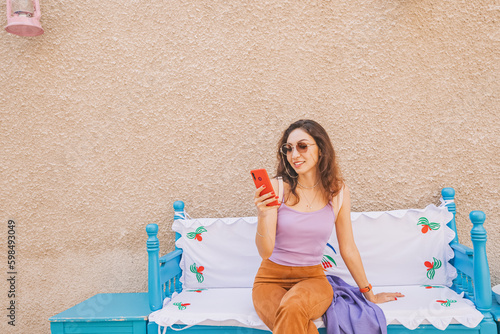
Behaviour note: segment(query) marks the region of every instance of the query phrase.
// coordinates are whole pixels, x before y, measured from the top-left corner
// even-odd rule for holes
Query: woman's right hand
[[[261,195],[261,193],[265,188],[265,186],[260,186],[262,187],[257,188],[255,192],[254,199],[255,206],[257,207],[258,213],[260,215],[264,214],[270,211],[271,210],[276,210],[278,209],[280,205],[276,205],[268,206],[267,205],[279,199],[274,193],[274,191],[271,192],[263,195]]]

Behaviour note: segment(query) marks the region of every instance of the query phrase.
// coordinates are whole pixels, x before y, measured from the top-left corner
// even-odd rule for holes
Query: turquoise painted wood
[[[464,292],[465,296],[474,302],[479,311],[486,317],[476,328],[470,328],[460,325],[449,325],[445,331],[439,330],[431,325],[422,325],[412,331],[400,325],[388,325],[388,334],[414,334],[461,333],[470,334],[474,333],[481,334],[500,334],[492,314],[491,289],[489,268],[486,255],[486,232],[484,228],[485,214],[480,211],[474,211],[469,215],[473,225],[471,236],[474,248],[472,249],[459,243],[457,236],[450,243],[455,255],[452,263],[457,270],[458,275],[455,280],[452,288],[459,293]],[[162,292],[162,299],[169,296],[175,291],[182,292],[182,287],[179,281],[181,270],[179,266],[182,250],[176,248],[176,250],[160,258],[159,263],[149,261],[150,267],[148,275],[158,276],[152,280],[160,282]],[[256,334],[271,333],[267,331],[236,327],[193,326],[182,331],[187,334],[193,333],[204,334],[219,334],[223,333],[232,334]],[[453,214],[453,218],[447,225],[456,232],[456,206],[454,202],[455,192],[454,188],[443,188],[441,192],[443,199],[447,201],[447,209]],[[173,219],[184,219],[184,203],[177,200],[174,204],[175,215]],[[148,334],[158,334],[158,326],[154,323],[148,323]],[[146,228],[149,236],[149,231],[157,231],[158,227],[153,223]],[[177,332],[169,328],[165,333],[172,333]],[[320,334],[325,334],[325,330],[320,328]],[[160,267],[159,271],[155,269],[157,265]],[[152,292],[156,296],[154,288]],[[176,235],[176,240],[180,236]],[[151,305],[151,309],[156,305]],[[156,228],[151,227],[154,224]]]
[[[491,312],[494,320],[497,324],[498,332],[498,334],[500,334],[500,306],[497,301],[495,297],[493,295],[492,302],[492,307]]]
[[[490,273],[487,259],[486,250],[487,233],[483,226],[486,217],[483,211],[472,211],[469,215],[471,222],[473,223],[473,227],[471,231],[471,238],[474,249],[473,261],[474,275],[474,281],[473,292],[477,309],[484,314],[484,318],[481,324],[482,327],[491,327],[492,330],[497,328],[491,313],[492,302],[491,293],[492,295]]]
[[[98,294],[50,318],[49,319],[52,334],[86,333],[91,334],[120,333],[143,334],[147,334],[147,322],[148,316],[151,312],[149,305],[148,293],[105,293],[103,294]]]
[[[148,236],[147,244],[148,260],[148,269],[150,274],[148,274],[148,281],[149,303],[152,310],[156,310],[161,309],[163,300],[161,292],[161,287],[160,278],[159,271],[160,273],[159,254],[159,241],[157,237],[158,230],[158,226],[155,224],[149,224],[146,228]]]

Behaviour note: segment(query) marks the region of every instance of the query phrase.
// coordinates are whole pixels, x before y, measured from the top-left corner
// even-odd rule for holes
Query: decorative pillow
[[[351,212],[351,218],[355,240],[361,256],[368,279],[373,286],[402,285],[442,285],[451,286],[453,280],[456,276],[456,269],[448,262],[454,255],[449,243],[456,234],[446,225],[454,216],[444,207],[430,205],[423,209],[414,209],[378,212]],[[172,228],[182,236],[176,241],[177,247],[184,249],[180,265],[183,272],[180,283],[187,289],[203,288],[252,287],[255,275],[261,262],[255,243],[257,217],[246,217],[242,218],[211,218],[175,220]],[[326,273],[338,276],[351,285],[355,283],[340,255],[336,233],[334,228],[333,232],[325,249],[322,263]]]
[[[373,286],[402,285],[439,285],[452,286],[452,280],[456,277],[456,270],[448,261],[455,255],[448,243],[454,238],[455,234],[446,224],[454,217],[445,206],[438,207],[430,205],[423,209],[414,209],[378,212],[371,212],[351,213],[351,217],[355,241],[361,256],[368,280]],[[347,283],[356,286],[340,254],[335,228],[325,250],[322,263],[327,273],[339,276]]]
[[[182,271],[181,281],[184,289],[242,287],[252,287],[255,276],[262,260],[255,244],[257,217],[245,217],[243,218],[225,218],[217,219],[209,218],[182,220],[175,220],[172,227],[174,231],[178,232],[181,236],[176,242],[176,246],[183,249],[183,254],[180,264]]]

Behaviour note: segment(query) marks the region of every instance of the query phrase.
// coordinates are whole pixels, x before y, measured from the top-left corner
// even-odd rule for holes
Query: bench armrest
[[[454,289],[458,292],[464,291],[467,297],[474,301],[476,306],[483,314],[488,315],[491,308],[491,284],[489,268],[486,253],[486,231],[483,226],[485,219],[485,214],[480,211],[472,211],[470,214],[470,219],[473,225],[471,232],[471,238],[473,245],[473,249],[457,242],[452,242],[450,245],[454,251],[454,258],[452,263],[457,270],[457,277],[454,281]]]
[[[162,300],[166,297],[170,297],[172,293],[176,291],[179,293],[182,289],[180,281],[180,277],[182,273],[180,266],[179,266],[182,254],[182,249],[178,249],[166,254],[159,259],[160,271],[160,283],[163,289],[164,294]]]
[[[473,254],[473,249],[470,248],[470,247],[463,245],[459,243],[454,243],[450,244],[451,248],[457,253],[457,252],[464,255],[468,256],[472,256]]]
[[[159,258],[159,241],[157,237],[158,229],[158,225],[154,224],[148,224],[146,228],[148,236],[147,244],[148,258],[148,289],[149,305],[151,310],[155,311],[162,308],[164,298],[171,295],[175,291],[181,291],[182,288],[180,282],[181,270],[179,266],[182,253],[182,250],[175,250]]]
[[[164,265],[171,261],[174,261],[182,255],[182,250],[180,249],[178,249],[166,254],[160,258],[159,257],[159,261],[160,265]]]

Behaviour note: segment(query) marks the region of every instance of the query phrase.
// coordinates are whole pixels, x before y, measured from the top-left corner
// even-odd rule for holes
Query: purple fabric
[[[332,303],[323,316],[323,320],[325,325],[327,334],[387,334],[387,328],[386,319],[382,309],[375,304],[366,300],[357,287],[350,286],[340,278],[332,275],[326,275],[333,289],[334,295]]]

